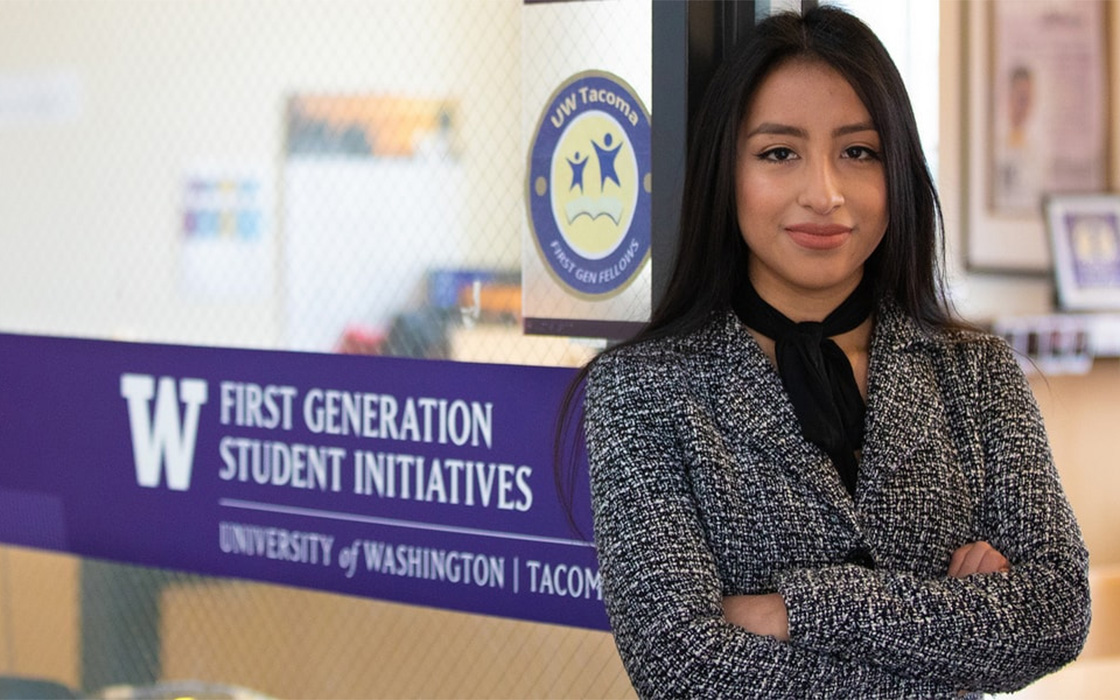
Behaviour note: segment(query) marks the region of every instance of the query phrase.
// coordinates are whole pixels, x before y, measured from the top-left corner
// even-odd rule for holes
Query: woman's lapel
[[[873,479],[884,470],[897,468],[927,440],[939,408],[936,375],[931,349],[934,344],[929,335],[919,329],[897,309],[889,307],[882,312],[876,327],[869,370],[869,391],[861,479]]]
[[[730,318],[723,329],[723,337],[717,342],[723,347],[716,362],[727,364],[718,371],[724,376],[713,377],[717,393],[717,416],[722,434],[728,436],[733,445],[743,445],[758,458],[771,460],[807,492],[834,508],[841,522],[857,527],[853,500],[845,489],[833,464],[821,449],[810,443],[803,437],[792,405],[773,366],[746,328],[730,313]]]

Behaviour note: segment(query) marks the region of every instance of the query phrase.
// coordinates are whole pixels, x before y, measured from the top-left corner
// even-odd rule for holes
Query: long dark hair
[[[945,294],[941,261],[943,251],[942,216],[938,196],[921,148],[916,122],[903,80],[882,43],[862,21],[838,8],[820,5],[801,14],[786,12],[762,20],[714,74],[693,124],[686,168],[676,263],[665,292],[642,331],[613,349],[660,337],[685,333],[701,328],[713,313],[727,308],[737,286],[746,278],[749,252],[739,229],[735,196],[736,155],[740,126],[758,86],[780,65],[795,59],[818,61],[830,66],[846,79],[866,107],[879,134],[887,190],[888,224],[884,238],[865,264],[864,274],[872,279],[876,296],[890,298],[921,325],[932,329],[963,326],[954,319]],[[574,415],[591,362],[580,371],[563,400],[555,447],[557,488],[562,502],[570,513],[575,482],[570,452],[582,433],[582,413]]]

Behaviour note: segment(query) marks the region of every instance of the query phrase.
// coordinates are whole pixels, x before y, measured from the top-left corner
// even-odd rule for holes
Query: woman
[[[688,163],[678,258],[665,298],[640,336],[599,356],[588,369],[584,420],[591,471],[594,524],[605,599],[619,651],[639,695],[651,697],[836,696],[934,697],[1017,689],[1072,660],[1082,646],[1088,623],[1087,554],[1053,466],[1040,416],[1024,378],[1004,343],[953,321],[943,300],[938,265],[940,211],[904,86],[882,45],[862,23],[838,9],[823,8],[766,19],[717,75],[702,107]]]

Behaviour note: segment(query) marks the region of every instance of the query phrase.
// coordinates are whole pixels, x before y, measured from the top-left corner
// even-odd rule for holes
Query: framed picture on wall
[[[1066,192],[1092,192],[1108,190],[1109,105],[1106,7],[1102,0],[995,0],[970,3],[964,18],[968,54],[967,145],[967,192],[966,263],[971,270],[1046,274],[1051,266],[1051,251],[1044,221],[1044,202],[1049,195]]]
[[[1080,195],[1055,195],[1046,199],[1045,210],[1054,263],[1054,276],[1059,308],[1066,310],[1120,310],[1120,194],[1084,194]]]

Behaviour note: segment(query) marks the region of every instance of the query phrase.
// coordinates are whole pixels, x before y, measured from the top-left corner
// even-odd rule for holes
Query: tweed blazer
[[[1080,652],[1089,624],[1087,553],[1054,467],[1039,411],[1023,375],[1004,341],[978,332],[926,332],[891,302],[879,304],[871,343],[864,447],[855,496],[849,496],[824,452],[804,439],[778,373],[750,334],[731,311],[718,313],[698,332],[629,346],[601,355],[590,368],[585,405],[585,427],[591,471],[593,513],[604,598],[618,649],[635,688],[642,697],[958,697],[960,693],[1013,691],[1067,663]],[[723,619],[723,596],[779,592],[788,609],[790,641],[753,635]],[[1011,571],[956,579],[946,576],[952,552],[978,539],[989,542],[1011,562]]]

